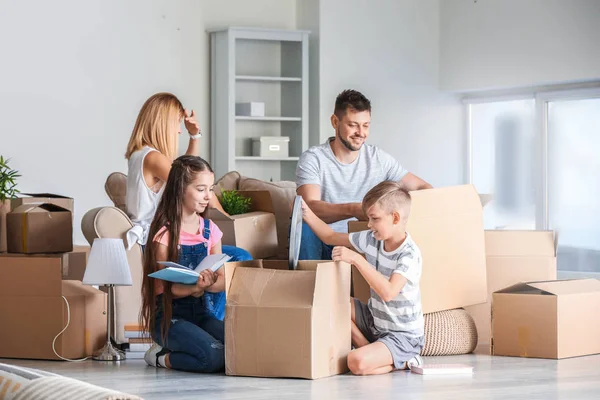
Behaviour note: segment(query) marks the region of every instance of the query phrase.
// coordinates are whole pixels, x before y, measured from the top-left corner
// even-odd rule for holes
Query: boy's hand
[[[353,264],[357,256],[361,257],[355,252],[345,247],[341,246],[335,246],[332,252],[332,257],[333,261],[341,261]]]
[[[302,203],[301,201],[302,207],[302,211],[303,219],[305,219],[311,215],[312,213],[312,211],[305,201],[302,198]]]

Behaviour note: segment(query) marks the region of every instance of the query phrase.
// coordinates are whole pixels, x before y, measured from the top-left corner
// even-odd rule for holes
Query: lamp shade
[[[93,243],[91,249],[82,283],[88,285],[105,285],[132,286],[132,281],[131,274],[126,253],[122,239],[104,238],[96,238]]]

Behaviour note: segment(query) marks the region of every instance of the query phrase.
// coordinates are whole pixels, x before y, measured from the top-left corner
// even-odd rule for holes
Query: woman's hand
[[[195,135],[199,133],[200,131],[200,126],[198,122],[196,121],[195,116],[195,112],[193,109],[190,114],[189,110],[185,110],[184,113],[184,123],[187,130],[190,135]]]

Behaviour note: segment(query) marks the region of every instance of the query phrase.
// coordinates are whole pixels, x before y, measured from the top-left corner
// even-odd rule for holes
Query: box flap
[[[263,268],[263,260],[249,260],[251,261],[233,262],[229,262],[224,264],[225,272],[225,286],[226,298],[229,294],[229,291],[233,277],[234,277],[235,271],[238,267],[257,268]]]
[[[489,257],[502,256],[534,256],[555,257],[554,231],[531,231],[487,230],[485,234],[486,255]]]
[[[270,192],[266,190],[256,190],[252,191],[237,191],[239,194],[252,200],[250,207],[250,211],[261,211],[270,213],[274,213],[273,203]]]
[[[227,296],[227,303],[232,306],[286,307],[295,308],[304,308],[312,306],[315,287],[316,273],[312,271],[289,271],[255,268],[236,267]]]
[[[17,207],[11,211],[11,214],[25,213],[44,212],[70,212],[69,210],[51,203],[28,203]]]
[[[423,259],[423,272],[421,282],[421,291],[423,312],[427,313],[462,307],[487,302],[487,292],[485,245],[483,222],[483,211],[479,197],[473,185],[458,186],[417,191],[411,192],[412,200],[412,208],[407,227],[415,242],[420,249]]]
[[[595,279],[581,279],[577,280],[561,280],[557,281],[535,282],[529,283],[529,285],[538,289],[557,295],[565,295],[600,292],[600,281]]]
[[[72,199],[70,197],[49,193],[20,193],[21,197],[27,196],[31,197],[50,198],[70,199]]]
[[[493,294],[524,294],[545,295],[552,295],[552,293],[539,288],[537,288],[528,283],[522,283],[518,283],[497,291]]]
[[[341,304],[349,302],[348,296],[350,285],[350,265],[342,262],[324,262],[317,265],[314,293],[313,305],[329,307],[334,304]]]

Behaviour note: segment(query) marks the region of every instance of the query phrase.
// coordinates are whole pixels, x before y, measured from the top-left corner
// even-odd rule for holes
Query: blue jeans
[[[207,310],[216,318],[222,321],[225,315],[225,309],[226,299],[225,292],[214,293],[206,292],[205,294]],[[222,253],[226,254],[232,257],[230,262],[241,261],[247,261],[253,259],[249,252],[240,248],[232,246],[222,245]]]
[[[332,260],[332,251],[333,247],[326,244],[321,241],[307,224],[303,222],[302,229],[302,234],[299,258],[301,260]]]
[[[190,296],[172,300],[172,317],[166,341],[161,335],[161,329],[163,317],[162,304],[162,295],[158,295],[157,300],[157,312],[152,336],[155,342],[171,351],[169,359],[172,368],[184,371],[209,373],[223,371],[225,366],[224,343],[224,324],[208,313],[204,303],[204,297],[197,298]]]

